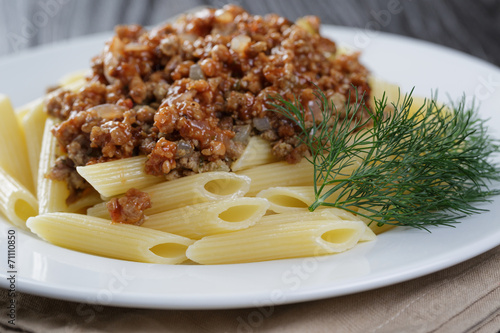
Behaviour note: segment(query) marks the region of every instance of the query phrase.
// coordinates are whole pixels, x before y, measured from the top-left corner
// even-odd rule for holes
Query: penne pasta
[[[37,194],[39,205],[39,214],[43,214],[53,212],[67,211],[66,199],[69,195],[69,191],[65,182],[61,181],[52,180],[46,177],[54,164],[57,153],[57,141],[50,131],[56,122],[56,120],[52,118],[48,118],[45,123],[44,135],[43,136],[39,164],[38,171],[37,190]]]
[[[243,153],[237,160],[233,162],[230,169],[234,172],[251,168],[257,166],[277,162],[277,158],[272,154],[270,143],[266,140],[258,136],[254,136],[250,138],[248,143]]]
[[[314,190],[312,186],[293,186],[291,187],[275,187],[264,190],[258,193],[256,197],[261,197],[267,199],[270,204],[270,210],[279,213],[285,213],[291,211],[299,212],[304,211],[315,201]],[[378,234],[392,228],[393,226],[387,224],[379,228],[376,223],[369,223],[372,221],[367,218],[358,215],[357,219],[361,220],[368,224],[374,234]],[[353,207],[352,209],[361,213],[368,214],[370,213],[366,210],[356,208],[358,207]],[[339,190],[328,198],[328,202],[331,202],[337,197]],[[328,210],[332,208],[318,207],[319,211]],[[346,212],[344,213],[352,215],[351,213]]]
[[[98,193],[92,190],[87,195],[72,203],[68,206],[65,199],[70,195],[66,182],[62,181],[49,179],[46,175],[50,172],[53,165],[56,159],[59,154],[57,140],[51,135],[51,128],[55,125],[56,120],[52,118],[48,118],[45,123],[44,134],[42,140],[40,158],[39,162],[37,180],[37,193],[39,208],[39,213],[42,214],[53,212],[78,212],[86,208],[96,204],[102,201]]]
[[[257,195],[257,197],[261,197],[266,199],[269,201],[271,210],[277,213],[284,213],[293,210],[303,210],[313,204],[316,199],[313,186],[290,186],[286,187],[273,187],[260,191]],[[340,190],[328,197],[326,202],[333,202],[336,198]],[[325,191],[332,187],[333,186],[328,186]]]
[[[292,212],[288,212],[264,216],[258,223],[267,223],[272,222],[276,223],[281,222],[305,222],[314,220],[345,221],[364,221],[363,218],[341,209],[328,207],[320,210],[316,210],[312,212],[306,209],[297,210]],[[359,241],[370,241],[375,239],[376,237],[375,233],[367,226]]]
[[[69,204],[70,205],[66,207],[68,208],[62,211],[66,212],[81,213],[86,213],[87,209],[96,205],[100,203],[103,201],[101,197],[97,191],[91,189],[91,191],[85,195],[74,202]]]
[[[236,172],[239,175],[243,175],[248,177],[251,179],[251,183],[249,191],[247,194],[253,196],[264,189],[275,186],[286,186],[309,185],[313,185],[313,165],[306,160],[302,160],[299,163],[291,165],[284,161],[277,162],[259,166],[249,169]]]
[[[38,105],[43,104],[44,99],[45,98],[41,97],[34,100],[32,101],[15,109],[15,113],[19,123],[22,124],[25,116],[29,113],[32,108]],[[25,130],[24,128],[21,130]]]
[[[26,220],[30,217],[38,214],[38,202],[31,192],[27,190],[24,186],[11,176],[2,168],[0,166],[0,210],[12,224],[23,229],[27,229],[26,224]]]
[[[25,138],[11,104],[10,100],[4,95],[0,95],[0,113],[2,117],[0,124],[0,166],[27,189],[34,193],[34,188],[30,166],[27,151]]]
[[[269,206],[267,200],[259,198],[243,198],[229,199],[192,205],[149,216],[142,226],[158,230],[169,232],[193,239],[199,239],[205,236],[239,230],[245,229],[255,224],[266,212]]]
[[[45,99],[61,90],[58,88],[57,90],[47,95],[46,98],[40,98],[33,101],[21,107],[16,110],[16,115],[22,127],[26,142],[30,142],[27,146],[27,152],[33,183],[33,188],[36,189],[38,180],[38,170],[41,148],[41,144],[43,136],[45,122],[47,118],[47,114],[45,108]],[[82,73],[73,73],[60,80],[62,88],[77,91],[83,86],[84,82]]]
[[[38,103],[32,105],[24,117],[22,123],[25,133],[26,141],[30,143],[27,147],[28,158],[35,189],[37,187],[38,179],[38,171],[45,125],[48,116],[44,110],[44,104],[43,100],[38,100]]]
[[[108,220],[71,213],[50,213],[29,218],[27,224],[30,230],[45,240],[55,245],[78,251],[112,258],[142,262],[162,264],[177,264],[186,260],[186,248],[194,242],[190,239],[160,231],[127,224],[113,224]]]
[[[314,182],[313,173],[314,175],[314,169],[312,163],[305,159],[302,159],[298,164],[290,164],[284,161],[259,166],[246,170],[238,171],[237,174],[246,176],[251,179],[251,184],[250,189],[247,195],[253,196],[265,189],[278,186],[313,186]],[[359,162],[353,161],[350,166],[344,169],[339,177],[348,176],[359,164]]]
[[[204,237],[189,247],[186,253],[189,259],[200,264],[223,264],[253,262],[280,259],[313,256],[343,252],[356,245],[366,230],[366,225],[360,221],[326,220],[327,219],[295,222],[286,221],[282,222],[275,221],[269,222],[261,222],[250,228],[230,233]]]
[[[150,215],[189,205],[205,202],[239,197],[244,195],[248,192],[250,185],[250,180],[248,177],[237,175],[235,173],[214,171],[198,174],[167,181],[142,189],[145,192],[149,194],[151,201],[152,207],[146,211]],[[94,216],[110,218],[105,203],[89,208],[88,214]]]
[[[325,208],[320,210],[316,210],[312,212],[306,209],[278,214],[273,214],[264,216],[259,222],[275,222],[286,221],[295,222],[315,220],[325,219],[328,220],[355,221],[353,222],[361,221],[361,219],[355,215],[351,213],[341,209],[335,208]]]
[[[121,159],[103,163],[99,163],[91,165],[77,167],[77,172],[84,178],[104,197],[110,197],[125,193],[128,189],[133,188],[141,189],[166,180],[163,178],[151,175],[145,173],[144,167],[147,156],[138,156]]]

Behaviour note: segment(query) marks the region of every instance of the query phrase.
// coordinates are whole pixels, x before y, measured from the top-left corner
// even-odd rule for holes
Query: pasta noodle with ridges
[[[239,197],[244,195],[248,192],[250,185],[250,178],[243,176],[239,176],[234,173],[214,171],[193,175],[159,183],[142,189],[142,191],[148,193],[151,199],[152,207],[147,210],[147,214],[150,215],[189,205],[205,202]],[[106,207],[106,203],[102,203],[88,209],[87,214],[105,218],[111,218]],[[179,196],[179,188],[183,188],[183,194]]]
[[[20,112],[23,113],[20,121],[25,133],[26,142],[30,143],[27,147],[28,157],[35,189],[37,187],[38,177],[38,170],[41,148],[41,143],[43,138],[44,126],[46,120],[48,116],[45,109],[45,101],[50,95],[54,95],[62,89],[68,89],[72,91],[76,91],[82,87],[84,83],[84,81],[81,73],[75,73],[68,75],[67,79],[60,81],[62,87],[53,92],[49,93],[46,98],[36,100],[23,107]]]
[[[284,187],[278,186],[280,187],[273,187],[260,191],[257,195],[257,197],[266,198],[270,203],[270,210],[271,210],[277,213],[284,213],[293,210],[301,210],[308,207],[316,200],[313,186],[290,186]],[[336,197],[335,193],[328,198],[327,202],[332,202]],[[325,187],[325,192],[333,186]]]
[[[52,244],[78,251],[112,258],[150,263],[165,264],[178,264],[186,260],[185,251],[194,241],[187,238],[152,229],[126,224],[112,224],[107,220],[74,213],[51,213],[29,218],[27,224],[31,231]]]
[[[43,103],[45,98],[41,97],[27,103],[19,107],[15,108],[15,113],[18,120],[19,124],[23,124],[23,121],[26,116],[30,111],[33,108]],[[21,129],[24,131],[24,128]]]
[[[364,221],[362,218],[344,210],[336,208],[326,208],[310,212],[309,210],[305,209],[277,214],[265,215],[258,223],[276,223],[285,221],[296,222],[303,222],[316,220],[339,221],[351,221],[355,222]],[[360,238],[359,242],[375,240],[376,236],[370,227],[367,226],[363,234]]]
[[[78,173],[84,178],[104,197],[112,197],[124,193],[131,188],[141,189],[151,185],[156,184],[165,180],[160,177],[146,174],[144,170],[144,166],[147,156],[138,156],[116,160],[103,163],[99,163],[86,166],[81,166],[77,167]]]
[[[324,220],[296,221],[275,221],[264,223],[259,223],[252,227],[241,231],[204,237],[189,247],[186,253],[187,257],[193,261],[202,264],[220,264],[241,263],[321,255],[342,252],[351,248],[357,244],[366,229],[366,225],[360,221]]]
[[[0,122],[0,166],[6,170],[10,175],[30,191],[34,194],[34,189],[31,171],[29,162],[25,137],[10,101],[7,96],[0,94],[0,112],[2,119]]]
[[[17,227],[27,230],[27,228],[25,224],[27,219],[38,214],[38,202],[31,192],[29,191],[21,184],[2,168],[0,166],[0,211]]]
[[[38,104],[33,105],[22,119],[22,123],[25,133],[26,141],[31,143],[27,145],[28,153],[28,157],[35,189],[37,187],[38,179],[38,171],[43,138],[44,130],[45,126],[44,126],[48,116],[44,110],[43,100],[40,100]]]
[[[43,214],[53,212],[62,212],[67,211],[66,199],[69,195],[69,191],[65,182],[63,181],[52,180],[46,177],[54,164],[58,150],[56,138],[52,136],[51,129],[56,123],[56,119],[49,118],[46,120],[39,163],[37,187],[37,196],[39,203],[39,214]]]
[[[153,215],[148,215],[147,220],[141,225],[144,227],[160,230],[176,234],[193,239],[198,239],[210,235],[224,233],[248,228],[252,226],[265,214],[269,204],[267,200],[259,198],[248,198],[242,197],[232,199],[220,200],[213,202],[209,202],[186,206]]]
[[[290,164],[284,161],[272,163],[255,167],[253,168],[236,172],[238,174],[248,176],[251,180],[251,186],[248,195],[255,195],[259,192],[270,187],[283,186],[312,186],[314,182],[313,173],[313,165],[305,159],[302,159],[298,164]],[[343,170],[341,175],[338,176],[340,177],[348,176],[355,168],[359,164],[355,160],[351,165]]]

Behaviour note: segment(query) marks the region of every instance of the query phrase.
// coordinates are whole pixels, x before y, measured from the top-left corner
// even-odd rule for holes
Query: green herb
[[[491,161],[493,154],[499,152],[499,141],[488,136],[484,120],[479,119],[475,107],[466,108],[465,98],[456,105],[441,108],[433,98],[416,110],[412,111],[413,100],[410,94],[392,105],[394,112],[387,112],[387,102],[385,97],[376,101],[372,111],[366,108],[357,95],[355,102],[347,101],[344,111],[338,112],[321,91],[317,89],[316,94],[321,111],[322,119],[309,119],[314,116],[311,112],[307,120],[305,109],[298,100],[288,101],[280,96],[272,97],[275,110],[296,123],[300,130],[300,140],[309,148],[311,155],[308,159],[314,166],[314,179],[315,201],[308,209],[312,211],[321,205],[339,208],[355,213],[369,219],[380,226],[384,224],[409,226],[427,230],[426,226],[439,225],[452,225],[460,218],[483,210],[473,206],[474,203],[486,201],[488,197],[500,194],[500,190],[488,188],[491,182],[500,180],[500,167]]]

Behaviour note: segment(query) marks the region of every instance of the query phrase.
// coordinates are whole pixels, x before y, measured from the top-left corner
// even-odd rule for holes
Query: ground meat
[[[83,195],[93,190],[89,183],[77,173],[72,160],[66,156],[60,156],[56,161],[54,165],[48,175],[46,176],[50,179],[60,181],[65,181],[70,192],[69,196],[66,200],[66,204],[70,204],[76,201]]]
[[[145,165],[145,169],[148,174],[156,175],[160,175],[167,174],[176,167],[176,161],[175,159],[177,147],[176,143],[169,141],[162,137],[158,140]]]
[[[151,203],[149,195],[134,188],[130,188],[125,194],[125,195],[119,198],[112,198],[107,204],[107,208],[111,216],[112,222],[117,223],[121,223],[139,225],[143,223],[145,219],[144,210],[151,208]]]
[[[304,107],[306,120],[321,119],[314,87],[320,88],[341,114],[346,100],[355,101],[356,93],[363,98],[358,103],[367,103],[370,88],[367,82],[368,71],[359,63],[358,54],[337,55],[336,43],[319,35],[319,18],[306,17],[296,24],[275,14],[263,16],[251,15],[238,6],[229,5],[219,9],[204,9],[196,13],[183,16],[174,23],[167,23],[148,31],[137,25],[117,26],[115,36],[107,43],[102,53],[92,60],[92,73],[84,87],[78,92],[61,91],[47,101],[47,112],[63,121],[51,131],[74,166],[91,164],[138,155],[149,155],[145,170],[150,174],[175,178],[194,173],[212,170],[228,170],[231,163],[241,155],[249,135],[260,135],[271,143],[273,153],[278,157],[291,163],[297,163],[308,150],[295,139],[298,129],[293,122],[270,110],[269,97],[278,94],[289,100],[298,100]],[[245,126],[249,127],[244,141],[240,130]]]
[[[46,108],[50,116],[55,117],[61,119],[67,119],[69,115],[72,110],[72,106],[76,98],[77,94],[70,91],[65,90],[61,90],[57,93],[52,95],[52,96],[46,103]]]

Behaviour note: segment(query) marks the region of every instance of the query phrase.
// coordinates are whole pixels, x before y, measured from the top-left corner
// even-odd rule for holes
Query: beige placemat
[[[310,302],[270,307],[226,310],[184,311],[136,309],[100,306],[55,300],[21,293],[17,294],[16,326],[9,324],[7,304],[8,295],[6,290],[0,290],[2,303],[0,331],[5,332],[189,332],[340,332],[387,333],[422,332],[451,333],[462,332],[495,333],[500,332],[500,246],[477,257],[437,273],[392,286],[348,296]]]

